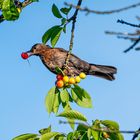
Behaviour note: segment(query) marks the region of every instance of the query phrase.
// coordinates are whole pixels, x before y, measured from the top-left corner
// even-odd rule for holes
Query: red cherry
[[[56,77],[58,81],[61,80],[63,80],[63,75],[60,74],[59,73]]]
[[[21,55],[21,56],[23,59],[27,59],[29,57],[28,54],[23,52]]]

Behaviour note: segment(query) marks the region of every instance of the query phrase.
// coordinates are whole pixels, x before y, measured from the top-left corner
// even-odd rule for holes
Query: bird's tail
[[[98,65],[94,64],[90,64],[90,66],[91,66],[89,71],[89,75],[95,75],[95,76],[104,78],[108,80],[112,80],[111,81],[115,79],[114,74],[118,73],[117,72],[117,69],[116,68],[112,66]]]

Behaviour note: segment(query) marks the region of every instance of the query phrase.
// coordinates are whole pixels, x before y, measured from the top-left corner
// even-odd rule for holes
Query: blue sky
[[[40,129],[48,126],[51,124],[54,131],[66,132],[71,131],[70,127],[67,125],[61,125],[57,122],[62,118],[57,118],[52,114],[49,118],[49,116],[45,109],[44,100],[48,90],[54,85],[55,79],[55,75],[48,71],[37,57],[31,57],[30,59],[31,67],[26,61],[22,60],[20,56],[21,52],[29,50],[34,43],[40,43],[42,36],[47,29],[54,25],[59,24],[59,20],[54,17],[51,12],[51,5],[54,3],[60,7],[62,7],[64,1],[48,0],[38,2],[40,3],[35,3],[23,9],[23,10],[18,21],[12,22],[3,22],[0,26],[1,49],[0,60],[0,78],[1,76],[0,85],[1,94],[0,103],[0,137],[4,140],[9,140],[18,135],[25,133],[36,133]],[[121,130],[136,130],[140,125],[140,117],[139,104],[140,96],[139,92],[140,70],[139,60],[140,56],[140,52],[136,52],[133,50],[126,54],[122,53],[130,44],[131,42],[123,40],[119,40],[112,36],[105,35],[104,32],[106,30],[127,32],[136,30],[134,28],[116,23],[117,19],[121,19],[138,24],[138,22],[135,17],[140,13],[140,7],[116,14],[108,15],[100,15],[90,14],[87,16],[82,12],[79,13],[76,25],[73,53],[90,63],[112,65],[118,67],[118,72],[116,75],[116,80],[112,82],[102,79],[90,76],[89,76],[79,84],[88,91],[92,98],[94,108],[90,109],[80,108],[76,104],[72,104],[73,109],[75,109],[83,113],[88,119],[90,124],[91,120],[99,119],[103,120],[108,119],[119,122]],[[83,2],[83,7],[86,6],[92,9],[99,10],[105,10],[119,8],[132,4],[132,1],[124,0],[108,0],[104,1],[100,0],[88,0]],[[67,34],[63,34],[56,46],[68,49],[69,45],[71,24],[67,29]],[[124,135],[126,140],[131,138],[133,136],[126,134],[128,135]],[[75,1],[68,0],[67,2],[71,2],[75,3]],[[139,2],[139,0],[135,0],[133,3]]]

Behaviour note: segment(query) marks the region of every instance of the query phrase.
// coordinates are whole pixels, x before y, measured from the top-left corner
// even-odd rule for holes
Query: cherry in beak
[[[33,54],[30,52],[22,52],[21,55],[22,59],[27,59]]]

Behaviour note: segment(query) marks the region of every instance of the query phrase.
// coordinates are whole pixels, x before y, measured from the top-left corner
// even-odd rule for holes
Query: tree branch
[[[72,4],[65,2],[65,5],[70,6],[76,9],[79,9],[80,11],[87,12],[87,14],[91,13],[98,14],[111,14],[120,12],[125,11],[129,9],[134,8],[140,6],[140,2],[132,5],[128,6],[118,9],[106,11],[100,11],[92,10],[86,7],[84,8],[79,7],[81,6],[76,6]]]
[[[79,9],[76,9],[73,16],[67,20],[68,22],[72,21],[72,24],[71,35],[69,48],[69,52],[68,52],[65,64],[64,68],[67,68],[67,65],[69,61],[70,55],[72,51],[73,47],[74,33],[76,20],[78,13]],[[77,6],[81,6],[82,0],[79,0],[77,4]]]
[[[139,25],[133,24],[127,22],[122,20],[118,20],[117,22],[119,23],[128,25],[134,27],[140,28],[140,23]]]
[[[140,36],[128,49],[124,50],[124,53],[126,53],[135,47],[140,41]]]
[[[136,36],[140,35],[140,30],[135,30],[137,31],[133,33],[123,32],[119,32],[109,31],[105,31],[106,34],[113,35],[117,35],[130,36]]]
[[[110,129],[105,127],[101,128],[94,128],[91,126],[84,123],[76,122],[72,123],[72,122],[63,121],[59,121],[60,124],[78,124],[79,125],[80,124],[86,126],[88,128],[90,128],[95,131],[103,132],[116,133],[120,133],[129,134],[133,134],[137,136],[140,134],[140,129],[136,130],[110,130]],[[132,140],[134,140],[133,138]]]
[[[138,136],[140,133],[134,133],[132,140],[135,140]],[[140,132],[140,128],[136,131],[139,132]]]

